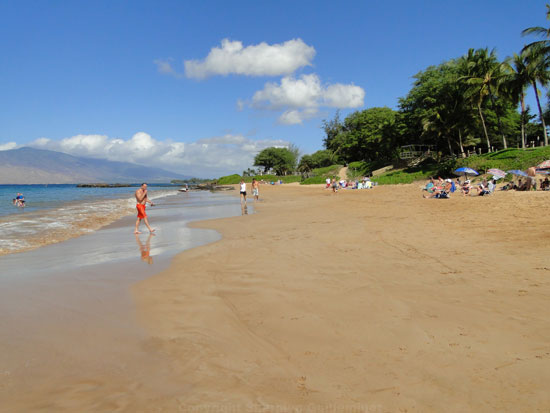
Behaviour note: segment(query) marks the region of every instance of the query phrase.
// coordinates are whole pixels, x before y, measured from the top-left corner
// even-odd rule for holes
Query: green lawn
[[[537,148],[521,149],[507,149],[487,154],[475,155],[464,159],[460,158],[442,163],[436,163],[433,161],[428,161],[417,167],[390,171],[372,179],[380,184],[392,184],[411,183],[415,181],[427,179],[431,176],[437,177],[438,176],[448,177],[453,176],[452,171],[460,167],[469,167],[484,175],[488,169],[497,168],[505,171],[515,169],[525,170],[530,167],[535,166],[545,160],[550,159],[550,146]]]

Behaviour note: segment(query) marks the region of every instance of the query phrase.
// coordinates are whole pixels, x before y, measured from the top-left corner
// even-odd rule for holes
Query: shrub
[[[313,176],[306,179],[301,182],[302,185],[319,184],[325,184],[325,183],[327,176]],[[328,176],[330,178],[338,178],[335,176]]]
[[[217,181],[218,185],[228,185],[239,184],[242,178],[241,176],[237,174],[232,174],[234,175],[223,176],[225,177],[220,177]]]

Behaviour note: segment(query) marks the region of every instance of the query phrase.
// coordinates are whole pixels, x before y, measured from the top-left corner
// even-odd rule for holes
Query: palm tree
[[[483,49],[475,50],[471,48],[466,56],[462,57],[459,63],[465,74],[459,79],[465,81],[467,86],[465,92],[466,96],[477,109],[482,124],[487,145],[488,152],[491,152],[491,145],[487,129],[485,118],[483,114],[482,107],[486,99],[491,94],[490,86],[490,82],[492,78],[491,67],[496,61],[493,50],[489,56],[487,49]]]
[[[534,90],[541,122],[543,127],[545,146],[548,146],[548,136],[538,93],[537,82],[544,86],[548,84],[550,77],[548,74],[550,51],[550,28],[545,28],[541,26],[534,26],[521,31],[523,36],[535,34],[543,38],[543,40],[535,41],[530,43],[523,48],[522,53],[526,53],[529,65],[529,70],[531,74],[531,84]],[[550,5],[546,4],[546,19],[550,21]]]
[[[511,101],[515,103],[516,105],[521,104],[521,126],[522,148],[525,148],[526,139],[525,138],[526,109],[525,102],[525,95],[526,89],[531,83],[531,81],[528,70],[528,63],[526,57],[526,53],[522,53],[520,55],[514,54],[513,59],[508,59],[503,63],[506,74],[504,83],[504,87]]]
[[[549,54],[550,50],[550,28],[545,28],[541,26],[536,26],[522,30],[522,36],[533,35],[531,34],[537,35],[544,38],[544,40],[534,41],[527,45],[523,48],[522,52],[527,51],[533,47],[537,47],[541,49],[544,54]],[[546,15],[546,19],[550,21],[550,6],[548,3],[545,8],[547,8]]]
[[[537,84],[539,84],[544,87],[550,83],[550,74],[549,70],[550,66],[550,55],[546,52],[546,47],[539,43],[525,49],[528,75],[529,79],[534,91],[540,118],[542,124],[544,136],[544,142],[545,146],[548,146],[548,136],[542,108],[540,103],[539,92]]]

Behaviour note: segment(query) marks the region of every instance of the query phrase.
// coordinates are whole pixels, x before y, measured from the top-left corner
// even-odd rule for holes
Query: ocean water
[[[0,185],[0,255],[24,251],[59,242],[87,233],[92,232],[118,219],[135,211],[135,202],[134,193],[137,187],[108,188],[78,188],[74,185]],[[149,185],[149,199],[156,199],[176,195],[179,187],[171,185]],[[12,201],[18,192],[24,195],[26,202],[26,208],[15,207]]]

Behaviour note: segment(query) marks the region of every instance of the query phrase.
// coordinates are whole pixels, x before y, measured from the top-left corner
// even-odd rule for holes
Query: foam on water
[[[135,200],[132,196],[128,196],[128,187],[125,193],[120,193],[118,198],[113,198],[111,193],[109,199],[99,199],[93,200],[87,199],[69,201],[56,207],[20,212],[15,214],[0,216],[0,255],[26,251],[50,244],[59,242],[94,231],[119,219],[135,212]],[[149,190],[149,198],[153,200],[177,194],[175,189]]]

